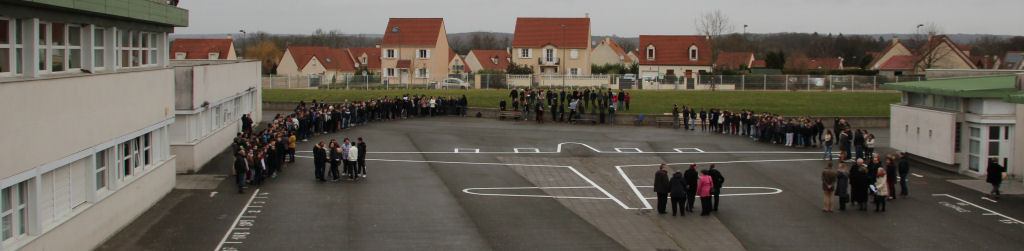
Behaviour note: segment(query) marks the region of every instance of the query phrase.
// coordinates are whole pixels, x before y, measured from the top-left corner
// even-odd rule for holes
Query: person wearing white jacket
[[[348,169],[352,170],[349,174],[350,179],[356,180],[359,176],[359,172],[357,171],[356,164],[358,157],[359,150],[355,142],[350,142],[351,146],[349,147],[348,154],[348,163],[351,167]]]

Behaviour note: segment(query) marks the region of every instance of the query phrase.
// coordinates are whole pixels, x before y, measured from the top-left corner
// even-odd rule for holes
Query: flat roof
[[[897,90],[905,92],[909,92],[969,98],[1006,98],[1008,95],[1015,94],[1019,95],[1014,85],[1015,76],[999,76],[995,77],[980,77],[966,78],[946,79],[912,82],[890,83],[882,85],[882,89]]]
[[[1023,104],[1024,104],[1024,93],[1019,93],[1011,95],[1010,95],[1003,98],[1003,100],[1010,103]]]

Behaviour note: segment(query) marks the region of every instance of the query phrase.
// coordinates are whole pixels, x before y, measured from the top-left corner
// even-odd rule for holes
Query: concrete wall
[[[89,250],[94,249],[111,236],[133,221],[166,195],[175,186],[174,159],[173,155],[169,160],[157,167],[100,201],[84,209],[81,213],[62,223],[57,227],[36,238],[21,248],[23,250]]]
[[[1015,114],[1016,123],[1014,127],[1013,142],[1013,158],[1011,166],[1013,170],[1007,170],[1014,174],[1024,174],[1024,113],[1019,112]],[[1024,111],[1024,104],[1017,104],[1015,108],[1019,111]]]
[[[891,108],[890,135],[890,146],[895,149],[903,151],[949,165],[954,164],[955,160],[954,148],[955,144],[955,126],[958,118],[955,113],[939,111],[893,104]]]
[[[69,77],[43,78],[19,82],[0,83],[0,112],[6,119],[0,120],[0,143],[0,159],[5,160],[0,170],[0,177],[8,177],[111,140],[172,118],[174,109],[174,70],[168,68],[110,74],[99,74]]]
[[[177,160],[176,173],[194,173],[199,171],[202,167],[225,149],[229,147],[235,135],[241,129],[240,120],[233,120],[228,125],[218,130],[194,143],[170,145],[171,154],[176,156]]]
[[[950,78],[982,77],[989,76],[1012,76],[1019,73],[1024,73],[1024,70],[994,70],[982,69],[978,70],[966,69],[927,69],[925,72],[926,78],[930,80]]]
[[[257,61],[247,61],[238,63],[222,64],[216,64],[193,66],[193,108],[199,107],[204,102],[208,102],[213,103],[244,91],[250,88],[254,88],[259,89],[261,81],[261,62]]]

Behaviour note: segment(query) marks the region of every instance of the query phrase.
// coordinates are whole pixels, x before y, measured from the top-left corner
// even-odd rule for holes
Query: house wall
[[[896,45],[885,54],[875,61],[877,63],[871,67],[874,69],[876,69],[882,65],[894,56],[910,56],[914,54],[911,51],[901,44],[902,45]]]
[[[387,50],[392,49],[396,50],[396,58],[382,58],[381,65],[381,72],[386,76],[386,69],[391,68],[395,68],[399,59],[406,59],[411,60],[411,65],[406,77],[401,80],[401,84],[426,84],[443,80],[447,77],[449,62],[448,57],[449,47],[444,27],[442,25],[436,45],[424,45],[382,46],[382,57],[387,57]],[[422,59],[416,58],[417,50],[430,49],[430,59]],[[429,76],[426,78],[416,78],[416,69],[425,69],[429,69]],[[383,77],[388,80],[393,84],[399,84],[398,73],[396,71],[396,77]]]
[[[226,56],[226,60],[236,60],[238,59],[234,44],[233,45],[233,41],[232,44],[229,48],[228,56],[227,54]]]
[[[895,149],[943,163],[951,165],[955,163],[954,151],[955,141],[955,130],[957,119],[956,113],[893,104],[890,107],[891,111],[890,122],[890,146]]]
[[[465,67],[466,63],[460,57],[456,55],[455,58],[454,56],[448,66],[448,72],[451,74],[457,74],[466,73]],[[456,66],[459,65],[463,66],[463,70],[455,70],[454,66]]]
[[[700,71],[704,71],[708,72],[712,71],[711,66],[689,66],[667,65],[639,65],[639,73],[640,77],[646,78],[649,76],[658,77],[659,73],[663,73],[667,75],[668,70],[673,70],[675,75],[680,78],[685,77],[686,70],[692,70],[692,78],[699,74]]]
[[[591,64],[599,66],[609,64],[621,64],[624,60],[608,45],[603,43],[595,47],[591,53]]]
[[[931,61],[931,66],[927,69],[972,69],[975,67],[967,61],[963,60],[956,52],[957,49],[952,47],[949,43],[943,43],[939,46],[938,46],[932,50],[932,56],[924,58],[918,67],[926,67],[927,61]],[[918,73],[925,74],[924,69],[919,69]]]
[[[1014,128],[1013,141],[1013,158],[1010,172],[1019,176],[1024,174],[1024,140],[1020,140],[1024,134],[1024,113],[1016,113],[1015,116],[1016,123]],[[1024,104],[1016,104],[1016,110],[1020,111],[1024,111]]]
[[[483,70],[483,67],[475,55],[471,50],[466,56],[465,64],[473,71],[478,71]]]
[[[8,144],[0,144],[0,159],[4,160],[3,168],[0,168],[0,177],[8,177],[108,141],[172,118],[174,109],[174,70],[169,68],[156,69],[110,74],[99,74],[69,77],[42,78],[19,82],[0,83],[0,113],[9,119],[0,120],[0,131]]]
[[[559,73],[550,73],[554,75],[561,75],[563,70],[561,64],[565,64],[564,71],[569,72],[571,68],[579,68],[580,75],[591,75],[591,65],[589,49],[585,48],[564,48],[569,51],[565,51],[564,58],[562,48],[558,48],[550,45],[542,47],[528,48],[532,50],[532,54],[530,58],[520,58],[520,50],[523,48],[513,48],[512,59],[515,64],[530,66],[533,70],[535,75],[543,75],[542,69],[537,59],[543,57],[544,50],[548,48],[555,48],[555,58],[558,58],[559,65],[551,66],[546,66],[543,68],[558,68]],[[578,58],[574,59],[571,58],[571,50],[578,50]],[[588,44],[591,42],[588,38]]]
[[[291,50],[286,50],[281,59],[276,69],[276,73],[279,75],[284,75],[288,76],[295,75],[299,75],[298,65],[295,60],[290,51]]]

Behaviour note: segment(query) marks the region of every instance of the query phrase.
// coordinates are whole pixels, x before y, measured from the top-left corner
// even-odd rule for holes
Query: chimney
[[[895,36],[894,36],[892,40],[892,44],[895,44],[899,42],[899,38]]]
[[[375,48],[379,48],[378,49],[382,46],[380,44],[376,44],[375,47]]]
[[[232,39],[232,35],[231,34],[227,34],[226,38],[228,39]]]
[[[585,18],[589,18],[589,12],[588,12],[586,13],[585,14]]]

